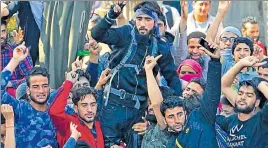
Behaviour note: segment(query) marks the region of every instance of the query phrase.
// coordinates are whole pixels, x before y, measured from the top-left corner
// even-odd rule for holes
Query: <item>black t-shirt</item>
[[[226,118],[222,116],[217,116],[217,122],[220,126],[228,135],[227,140],[226,138],[227,145],[228,147],[237,148],[265,148],[268,144],[268,139],[267,141],[268,133],[268,107],[266,104],[262,111],[259,112],[249,119],[250,120],[244,121],[240,121],[237,114],[231,116],[227,118]]]

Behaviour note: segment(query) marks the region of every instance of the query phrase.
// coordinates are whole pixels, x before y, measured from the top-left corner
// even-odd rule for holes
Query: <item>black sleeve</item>
[[[160,50],[160,54],[162,54],[162,57],[158,60],[158,64],[160,68],[161,73],[164,77],[166,80],[169,87],[175,91],[176,95],[181,96],[182,92],[182,85],[180,80],[176,72],[176,67],[174,63],[174,60],[171,54],[170,49],[163,49],[165,50]],[[168,45],[167,47],[169,47]]]
[[[126,25],[119,28],[111,28],[112,24],[105,16],[97,25],[92,28],[91,33],[92,38],[96,40],[97,42],[101,42],[110,45],[123,46],[128,40],[131,35],[130,32],[132,28],[131,29],[130,25]]]
[[[262,124],[268,125],[268,105],[267,100],[261,111],[261,116],[262,120],[260,120],[264,123]]]
[[[229,119],[221,115],[217,115],[216,118],[216,123],[220,126],[223,131],[228,132],[228,124],[227,119]]]
[[[220,99],[221,91],[221,64],[219,60],[212,59],[209,63],[208,73],[207,78],[207,82],[204,94],[202,100],[201,98],[200,106],[200,110],[202,119],[212,124],[215,123],[216,117],[217,107],[219,103]]]

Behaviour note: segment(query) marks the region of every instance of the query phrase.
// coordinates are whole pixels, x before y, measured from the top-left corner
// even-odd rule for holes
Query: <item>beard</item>
[[[79,115],[80,119],[81,119],[86,123],[91,123],[95,121],[95,115],[94,118],[92,120],[88,120],[83,117]]]
[[[93,118],[94,119],[87,119],[84,117],[80,115],[80,111],[78,109],[78,115],[80,118],[82,120],[86,123],[91,123],[95,121],[96,115],[94,113]]]
[[[1,49],[3,50],[7,42],[7,39],[5,39],[1,37]],[[3,39],[3,43],[2,41]]]
[[[200,107],[201,96],[199,95],[192,95],[192,96],[184,98],[184,100],[183,100],[187,114],[190,114],[192,110],[193,111],[195,109]]]
[[[154,29],[149,30],[144,27],[140,27],[140,28],[135,27],[137,31],[140,35],[150,35],[154,34]],[[141,34],[140,31],[140,30],[144,30],[147,32],[145,34]]]
[[[255,102],[253,105],[247,106],[244,108],[239,107],[236,103],[235,105],[235,111],[239,113],[249,114],[250,113],[255,109]]]
[[[146,120],[152,123],[155,123],[156,125],[157,121],[156,116],[152,114],[147,114],[145,117]]]
[[[42,101],[38,101],[36,98],[31,95],[31,93],[28,95],[30,96],[30,100],[37,104],[42,105],[46,104],[48,99],[49,99],[49,94],[46,99],[47,100]]]
[[[137,30],[139,30],[139,33],[144,35],[150,33],[147,31],[149,30],[144,27],[141,27]],[[145,33],[140,33],[141,31],[145,31]]]
[[[181,123],[179,123],[177,124],[181,126],[181,128],[178,132],[176,129],[174,124],[174,126],[169,126],[168,124],[168,131],[172,132],[177,133],[183,130],[183,125],[185,124]]]

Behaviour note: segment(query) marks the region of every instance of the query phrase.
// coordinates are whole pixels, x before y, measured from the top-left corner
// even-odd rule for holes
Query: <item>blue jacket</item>
[[[216,136],[215,124],[216,118],[217,107],[220,100],[221,90],[221,66],[220,61],[211,60],[209,63],[208,75],[207,79],[207,83],[205,91],[200,103],[200,107],[192,111],[187,119],[185,126],[183,130],[179,135],[176,141],[176,146],[186,148],[184,147],[191,148],[214,148],[218,147]]]
[[[56,138],[56,130],[47,111],[43,112],[38,111],[33,108],[30,103],[27,102],[22,100],[18,100],[14,98],[6,92],[5,93],[5,88],[11,76],[11,72],[5,69],[4,69],[1,74],[1,103],[4,104],[8,104],[12,106],[14,110],[15,126],[15,130],[16,146],[17,148],[28,147],[26,148],[43,147],[49,145],[56,148],[58,147],[58,144]],[[57,96],[58,91],[54,91],[54,92],[50,94],[48,101],[48,105],[52,102],[55,96],[56,94]]]

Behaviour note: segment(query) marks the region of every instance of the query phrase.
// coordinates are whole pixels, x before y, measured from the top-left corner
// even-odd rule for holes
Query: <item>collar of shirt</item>
[[[1,49],[1,53],[6,52],[8,50],[14,51],[13,50],[12,45],[11,44],[7,42],[4,46],[4,47],[5,48]]]

